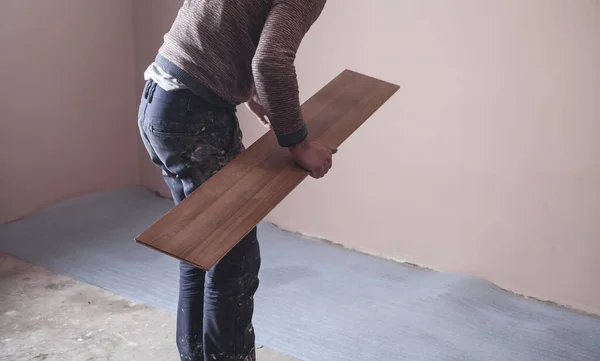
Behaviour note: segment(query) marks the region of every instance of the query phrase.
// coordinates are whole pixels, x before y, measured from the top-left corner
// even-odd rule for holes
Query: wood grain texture
[[[308,176],[308,172],[296,166],[287,150],[279,146],[273,132],[269,131],[184,200],[137,237],[137,242],[206,270],[213,266],[247,234],[279,203]],[[400,88],[396,85],[351,71],[345,70],[301,106],[303,115],[308,125],[310,138],[333,147],[339,146]]]

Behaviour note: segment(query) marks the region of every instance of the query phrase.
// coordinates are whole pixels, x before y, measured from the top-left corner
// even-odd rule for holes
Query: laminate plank
[[[287,150],[279,146],[271,130],[213,176],[183,201],[168,212],[137,237],[136,242],[204,269],[208,270],[223,257],[271,211],[308,176],[308,172],[296,166]],[[304,103],[302,107],[303,116],[309,127],[309,138],[334,147],[339,146],[400,88],[396,85],[351,71],[345,70]]]
[[[222,196],[224,192],[238,182],[251,169],[273,153],[277,143],[273,132],[268,132],[232,162],[205,183],[201,188],[210,188],[211,192],[195,192],[184,200],[180,205],[169,212],[154,224],[149,230],[138,237],[136,240],[152,238],[147,245],[160,244],[164,239],[169,239],[173,234],[177,234],[184,226],[190,222],[205,209],[209,207]],[[307,101],[311,106],[302,108],[304,116],[308,123],[313,115],[323,110],[331,99],[340,95],[340,91],[346,88],[355,78],[355,74],[351,72],[337,77]],[[171,251],[178,252],[177,245],[173,245]],[[187,205],[192,201],[194,205]],[[311,128],[311,132],[316,131]],[[183,210],[176,208],[185,208]]]

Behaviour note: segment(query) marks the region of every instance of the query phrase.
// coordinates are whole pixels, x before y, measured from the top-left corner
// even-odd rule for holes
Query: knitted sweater
[[[269,118],[281,146],[290,146],[303,140],[308,133],[301,113],[298,86],[294,62],[296,54],[302,39],[323,10],[326,0],[185,0],[170,30],[165,36],[156,61],[159,66],[197,94],[216,103],[224,102],[232,107],[247,101],[255,90]]]

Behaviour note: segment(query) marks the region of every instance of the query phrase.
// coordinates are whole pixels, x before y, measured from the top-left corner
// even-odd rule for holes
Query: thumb
[[[271,127],[271,125],[267,117],[266,116],[262,116],[260,119],[260,120],[263,125],[264,126],[270,129]]]

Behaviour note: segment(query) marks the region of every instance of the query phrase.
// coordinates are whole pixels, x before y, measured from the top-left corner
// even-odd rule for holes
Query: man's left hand
[[[271,124],[265,111],[256,93],[254,93],[250,99],[246,104],[249,110],[253,112],[257,117],[263,126],[269,129],[271,128]]]

